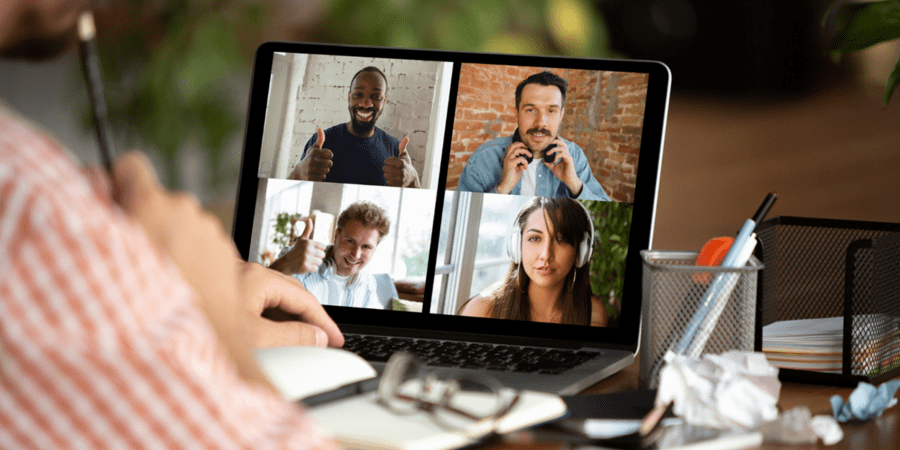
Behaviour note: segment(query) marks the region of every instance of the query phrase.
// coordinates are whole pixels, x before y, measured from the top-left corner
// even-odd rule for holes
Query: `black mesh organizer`
[[[843,323],[840,370],[831,373],[794,369],[780,369],[780,380],[842,385],[854,385],[861,381],[879,383],[900,374],[900,261],[900,224],[791,217],[779,216],[759,224],[757,231],[760,244],[755,255],[765,263],[759,279],[756,319],[755,350],[762,351],[764,326],[780,321],[840,317]]]

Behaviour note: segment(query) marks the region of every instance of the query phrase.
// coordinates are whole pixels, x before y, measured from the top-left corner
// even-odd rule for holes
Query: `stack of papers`
[[[763,327],[763,351],[770,364],[776,367],[791,369],[839,373],[841,369],[843,350],[843,317],[834,317],[830,318],[793,320],[778,322]]]
[[[843,317],[831,317],[829,318],[805,319],[777,322],[763,327],[763,351],[771,365],[782,368],[832,373],[841,373],[843,352]],[[900,356],[900,332],[897,327],[897,319],[882,315],[861,315],[853,318],[858,325],[853,331],[854,350],[853,375],[872,375],[892,368]]]

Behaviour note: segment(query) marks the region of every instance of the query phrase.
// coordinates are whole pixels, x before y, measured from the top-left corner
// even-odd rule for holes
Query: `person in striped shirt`
[[[320,305],[296,280],[256,264],[244,263],[219,223],[188,195],[168,192],[159,185],[149,161],[139,153],[128,153],[119,158],[110,177],[98,170],[80,170],[59,143],[0,102],[0,448],[92,449],[153,448],[294,448],[331,450],[337,447],[301,409],[280,397],[256,365],[251,351],[254,346],[297,344],[342,346],[341,333]],[[4,0],[0,9],[0,57],[48,57],[71,48],[75,21],[87,6],[87,1]],[[303,322],[274,323],[260,317],[267,307],[279,307],[297,314]]]

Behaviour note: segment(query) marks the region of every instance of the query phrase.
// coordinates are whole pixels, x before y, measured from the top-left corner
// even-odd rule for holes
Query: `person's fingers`
[[[327,337],[328,345],[339,347],[343,345],[344,338],[338,327],[312,294],[307,291],[299,281],[290,276],[256,265],[259,270],[267,271],[269,276],[265,283],[264,290],[266,301],[266,307],[276,307],[290,313],[300,316],[303,322],[316,326],[323,330]]]
[[[409,142],[409,137],[405,136],[400,142],[398,147],[399,151],[399,155],[402,155],[406,153],[406,148]]]
[[[308,216],[305,220],[306,227],[300,237],[302,239],[310,239],[313,230],[314,224],[312,218]]]
[[[161,188],[151,164],[144,154],[139,152],[131,151],[121,156],[115,163],[113,169],[113,199],[129,212],[144,204],[147,197],[160,190]]]
[[[334,164],[331,160],[333,159],[333,152],[329,149],[323,148],[319,148],[315,153],[315,157],[319,159],[319,163],[323,164],[326,167],[330,167]]]
[[[97,166],[90,166],[83,169],[84,174],[91,184],[92,188],[95,190],[96,194],[106,199],[112,199],[112,184],[106,171]]]
[[[405,162],[401,159],[397,157],[388,157],[390,158],[386,158],[384,163],[386,169],[388,166],[392,166],[397,168],[401,168],[405,166]]]
[[[273,347],[298,345],[307,346],[325,347],[329,345],[329,340],[324,330],[317,326],[306,323],[295,321],[282,321],[280,322],[263,319],[262,325],[257,329],[255,343],[256,347]]]
[[[316,142],[312,145],[316,148],[317,148],[321,149],[323,146],[325,142],[325,136],[324,132],[322,128],[317,128],[317,137]]]

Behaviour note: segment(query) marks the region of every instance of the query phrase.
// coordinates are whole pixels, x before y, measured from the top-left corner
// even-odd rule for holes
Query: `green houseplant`
[[[590,265],[592,294],[600,298],[606,307],[609,326],[613,326],[617,323],[621,309],[621,302],[624,283],[624,272],[626,259],[628,251],[628,242],[632,220],[632,208],[630,204],[615,202],[583,202],[593,218],[594,234],[594,242],[593,255]]]
[[[870,2],[850,2],[838,0],[831,5],[823,20],[824,26],[831,17],[834,17],[836,30],[828,46],[828,50],[837,58],[843,53],[856,51],[871,47],[876,44],[900,38],[900,0],[885,0]],[[888,104],[893,93],[900,84],[900,54],[892,72],[886,81],[883,100],[884,105]]]

